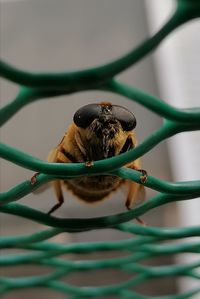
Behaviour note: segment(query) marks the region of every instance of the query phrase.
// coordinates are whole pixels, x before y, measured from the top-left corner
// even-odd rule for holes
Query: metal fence
[[[200,17],[200,0],[177,0],[176,10],[163,27],[151,37],[147,39],[127,54],[107,64],[95,68],[63,73],[32,73],[17,69],[2,61],[0,65],[0,73],[2,77],[19,85],[20,90],[15,99],[0,109],[0,125],[4,124],[24,106],[34,101],[45,98],[87,90],[99,90],[119,94],[142,105],[163,118],[163,125],[134,149],[118,156],[101,161],[94,162],[94,167],[88,168],[83,163],[71,164],[56,164],[48,163],[10,146],[2,143],[0,145],[0,157],[20,166],[40,173],[34,186],[29,179],[0,194],[0,212],[15,215],[41,223],[50,227],[46,230],[29,235],[13,236],[0,236],[0,248],[23,249],[23,253],[7,254],[0,254],[0,266],[27,265],[38,265],[42,267],[49,267],[49,273],[27,277],[19,277],[15,278],[3,276],[0,279],[0,291],[2,296],[17,289],[36,288],[48,288],[64,294],[68,298],[104,298],[108,296],[115,298],[132,298],[145,299],[153,297],[136,293],[134,289],[148,280],[169,277],[189,277],[196,280],[200,279],[198,269],[200,265],[200,260],[185,264],[151,266],[141,263],[149,258],[184,253],[200,253],[200,226],[168,229],[164,228],[144,227],[129,221],[156,207],[175,201],[191,200],[200,196],[200,181],[193,181],[172,183],[150,176],[144,185],[157,191],[157,195],[134,209],[125,213],[103,217],[87,219],[63,219],[48,215],[39,211],[17,203],[21,198],[35,190],[42,185],[56,178],[67,179],[78,176],[107,173],[119,176],[140,183],[140,174],[136,171],[122,167],[127,163],[145,154],[162,141],[180,132],[200,130],[200,108],[179,109],[165,103],[161,100],[134,87],[125,84],[116,79],[116,75],[130,67],[154,50],[170,33],[183,24],[195,18]],[[130,274],[130,279],[114,285],[81,287],[62,281],[74,272],[97,271],[103,269],[115,269]],[[69,244],[60,244],[47,241],[52,237],[65,232],[72,233],[109,228],[132,234],[132,237],[119,241],[98,242]],[[97,260],[86,259],[80,261],[77,256],[81,253],[87,256],[92,252],[103,252],[101,251],[126,252],[123,256]],[[194,294],[200,294],[200,286],[183,294],[178,295],[158,296],[159,299],[191,298]],[[76,260],[70,260],[62,255],[74,253]],[[188,242],[188,237],[197,237],[194,241]],[[182,238],[182,242],[177,242]]]

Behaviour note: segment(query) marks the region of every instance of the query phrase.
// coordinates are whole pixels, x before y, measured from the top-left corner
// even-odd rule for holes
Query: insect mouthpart
[[[112,157],[114,155],[113,151],[113,147],[110,146],[110,142],[109,142],[110,140],[109,133],[107,134],[108,133],[104,134],[103,133],[102,146],[104,158]]]
[[[97,138],[104,139],[113,139],[115,135],[119,130],[120,126],[120,123],[115,119],[111,116],[107,115],[101,115],[99,118],[95,119],[92,123],[88,128],[90,130],[96,134]]]
[[[110,115],[106,114],[101,114],[99,117],[94,120],[93,121],[88,128],[88,130],[93,134],[90,136],[94,136],[89,140],[88,141],[88,145],[91,149],[92,154],[90,155],[93,160],[99,160],[114,156],[115,155],[115,151],[113,145],[113,141],[120,128],[120,123],[116,120]]]
[[[115,150],[113,146],[113,141],[116,135],[119,131],[120,125],[118,121],[113,119],[111,120],[104,118],[104,121],[98,119],[94,121],[91,127],[92,131],[96,134],[97,140],[99,146],[98,151],[101,152],[101,159],[103,159],[111,157],[115,155]]]

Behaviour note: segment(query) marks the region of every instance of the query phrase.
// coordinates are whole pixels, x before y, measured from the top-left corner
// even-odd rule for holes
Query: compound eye
[[[98,104],[89,104],[87,105],[82,107],[78,110],[76,112],[74,115],[73,120],[74,122],[77,126],[82,128],[86,128],[91,124],[94,119],[98,118],[101,112],[101,106]]]
[[[136,119],[134,115],[127,109],[121,106],[115,105],[113,105],[112,108],[112,113],[115,118],[119,121],[124,131],[129,131],[133,130],[136,126]]]

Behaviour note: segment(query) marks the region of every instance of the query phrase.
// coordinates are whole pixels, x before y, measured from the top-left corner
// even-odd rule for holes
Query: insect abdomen
[[[68,181],[64,181],[64,183],[67,187],[69,189],[77,196],[81,199],[89,203],[95,202],[101,200],[108,195],[108,194],[117,189],[122,181],[120,178],[113,176],[105,175],[101,175],[103,176],[96,176],[84,177],[73,179]]]

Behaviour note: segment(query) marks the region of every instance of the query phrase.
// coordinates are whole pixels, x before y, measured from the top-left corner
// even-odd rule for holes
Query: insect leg
[[[36,184],[37,180],[37,176],[41,173],[38,172],[36,173],[32,176],[30,180],[31,184],[32,185]]]
[[[64,203],[64,199],[61,186],[61,182],[62,181],[59,180],[55,181],[52,183],[54,188],[54,192],[55,191],[58,202],[58,203],[53,206],[48,213],[49,214],[53,213],[56,210]]]
[[[125,205],[129,211],[131,208],[137,202],[146,200],[145,199],[145,191],[144,186],[132,181],[128,181],[127,179],[128,189],[128,193]],[[142,176],[140,178],[141,182],[144,183],[146,182],[147,178],[147,172],[141,169],[141,166],[140,159],[138,159],[134,161],[125,166],[127,167],[142,172]],[[131,147],[131,143],[130,139],[132,139],[132,136],[129,136],[124,146],[125,147],[129,146],[128,147],[128,150],[131,149],[129,148],[134,146],[132,145]],[[140,224],[145,225],[144,221],[141,219],[137,217],[136,219]],[[132,143],[134,144],[134,140]]]
[[[128,182],[129,184],[129,190],[125,205],[129,211],[133,205],[140,200],[140,201],[144,201],[145,199],[145,190],[143,185],[140,185],[134,182]],[[142,225],[146,225],[144,221],[141,218],[137,217],[136,216],[136,220]]]
[[[130,181],[126,182],[129,184],[129,189],[125,205],[129,211],[133,205],[137,202],[140,201],[144,201],[145,197],[145,190],[143,186],[135,182]]]
[[[59,145],[57,148],[50,152],[48,159],[49,162],[62,163],[71,163],[71,161],[67,156],[67,155],[63,149],[62,145]],[[52,182],[53,187],[58,201],[58,203],[53,206],[48,213],[49,214],[53,213],[56,210],[63,204],[64,200],[61,184],[61,180],[57,180]]]

